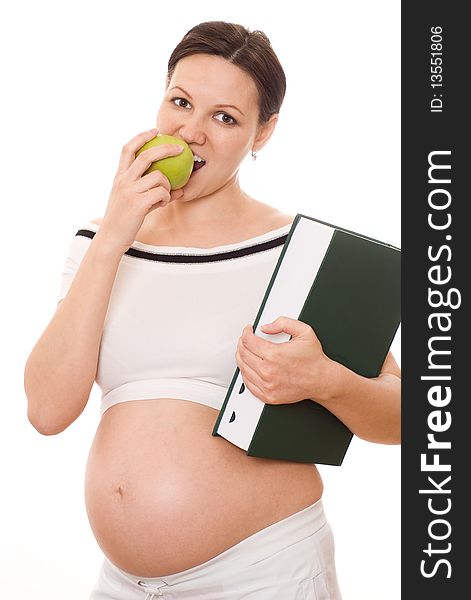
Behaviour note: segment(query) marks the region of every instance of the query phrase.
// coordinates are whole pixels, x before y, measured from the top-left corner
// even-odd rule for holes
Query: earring
[[[257,153],[257,150],[253,151],[255,150],[252,150],[251,153],[253,159],[255,162],[257,155],[256,157]]]

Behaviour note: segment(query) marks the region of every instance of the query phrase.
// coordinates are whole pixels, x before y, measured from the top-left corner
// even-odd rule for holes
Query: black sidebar
[[[402,275],[402,349],[401,353],[403,425],[402,468],[402,598],[408,600],[461,599],[470,596],[468,580],[471,571],[468,565],[471,503],[469,482],[471,471],[471,335],[470,316],[471,230],[467,216],[471,202],[469,178],[471,174],[469,89],[471,26],[464,14],[466,3],[428,1],[402,2]]]

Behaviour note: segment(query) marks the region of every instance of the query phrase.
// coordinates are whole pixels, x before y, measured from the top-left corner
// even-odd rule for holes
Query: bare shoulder
[[[288,214],[280,212],[274,216],[274,220],[273,222],[275,226],[274,228],[278,228],[292,223],[295,217],[296,216]]]
[[[256,223],[267,231],[283,227],[293,222],[295,215],[287,214],[268,204],[254,199],[249,196],[252,206],[251,214],[249,219],[252,223]]]
[[[295,217],[294,215],[291,215],[272,208],[271,210],[262,212],[259,219],[255,219],[254,221],[263,224],[262,227],[268,231],[276,229],[283,227],[292,223]]]

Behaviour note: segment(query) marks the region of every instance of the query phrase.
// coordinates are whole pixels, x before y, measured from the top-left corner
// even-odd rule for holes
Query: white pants
[[[325,517],[321,499],[312,505],[253,534],[210,560],[181,572],[157,578],[140,577],[126,572],[116,567],[105,557],[97,582],[89,600],[155,600],[160,599],[181,600],[341,600],[337,581],[334,558],[334,542],[331,528]]]

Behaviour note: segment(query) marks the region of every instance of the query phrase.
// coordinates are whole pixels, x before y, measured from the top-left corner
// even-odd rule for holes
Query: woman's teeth
[[[194,162],[193,171],[195,171],[199,169],[204,166],[206,161],[202,158],[195,154],[194,157]]]

